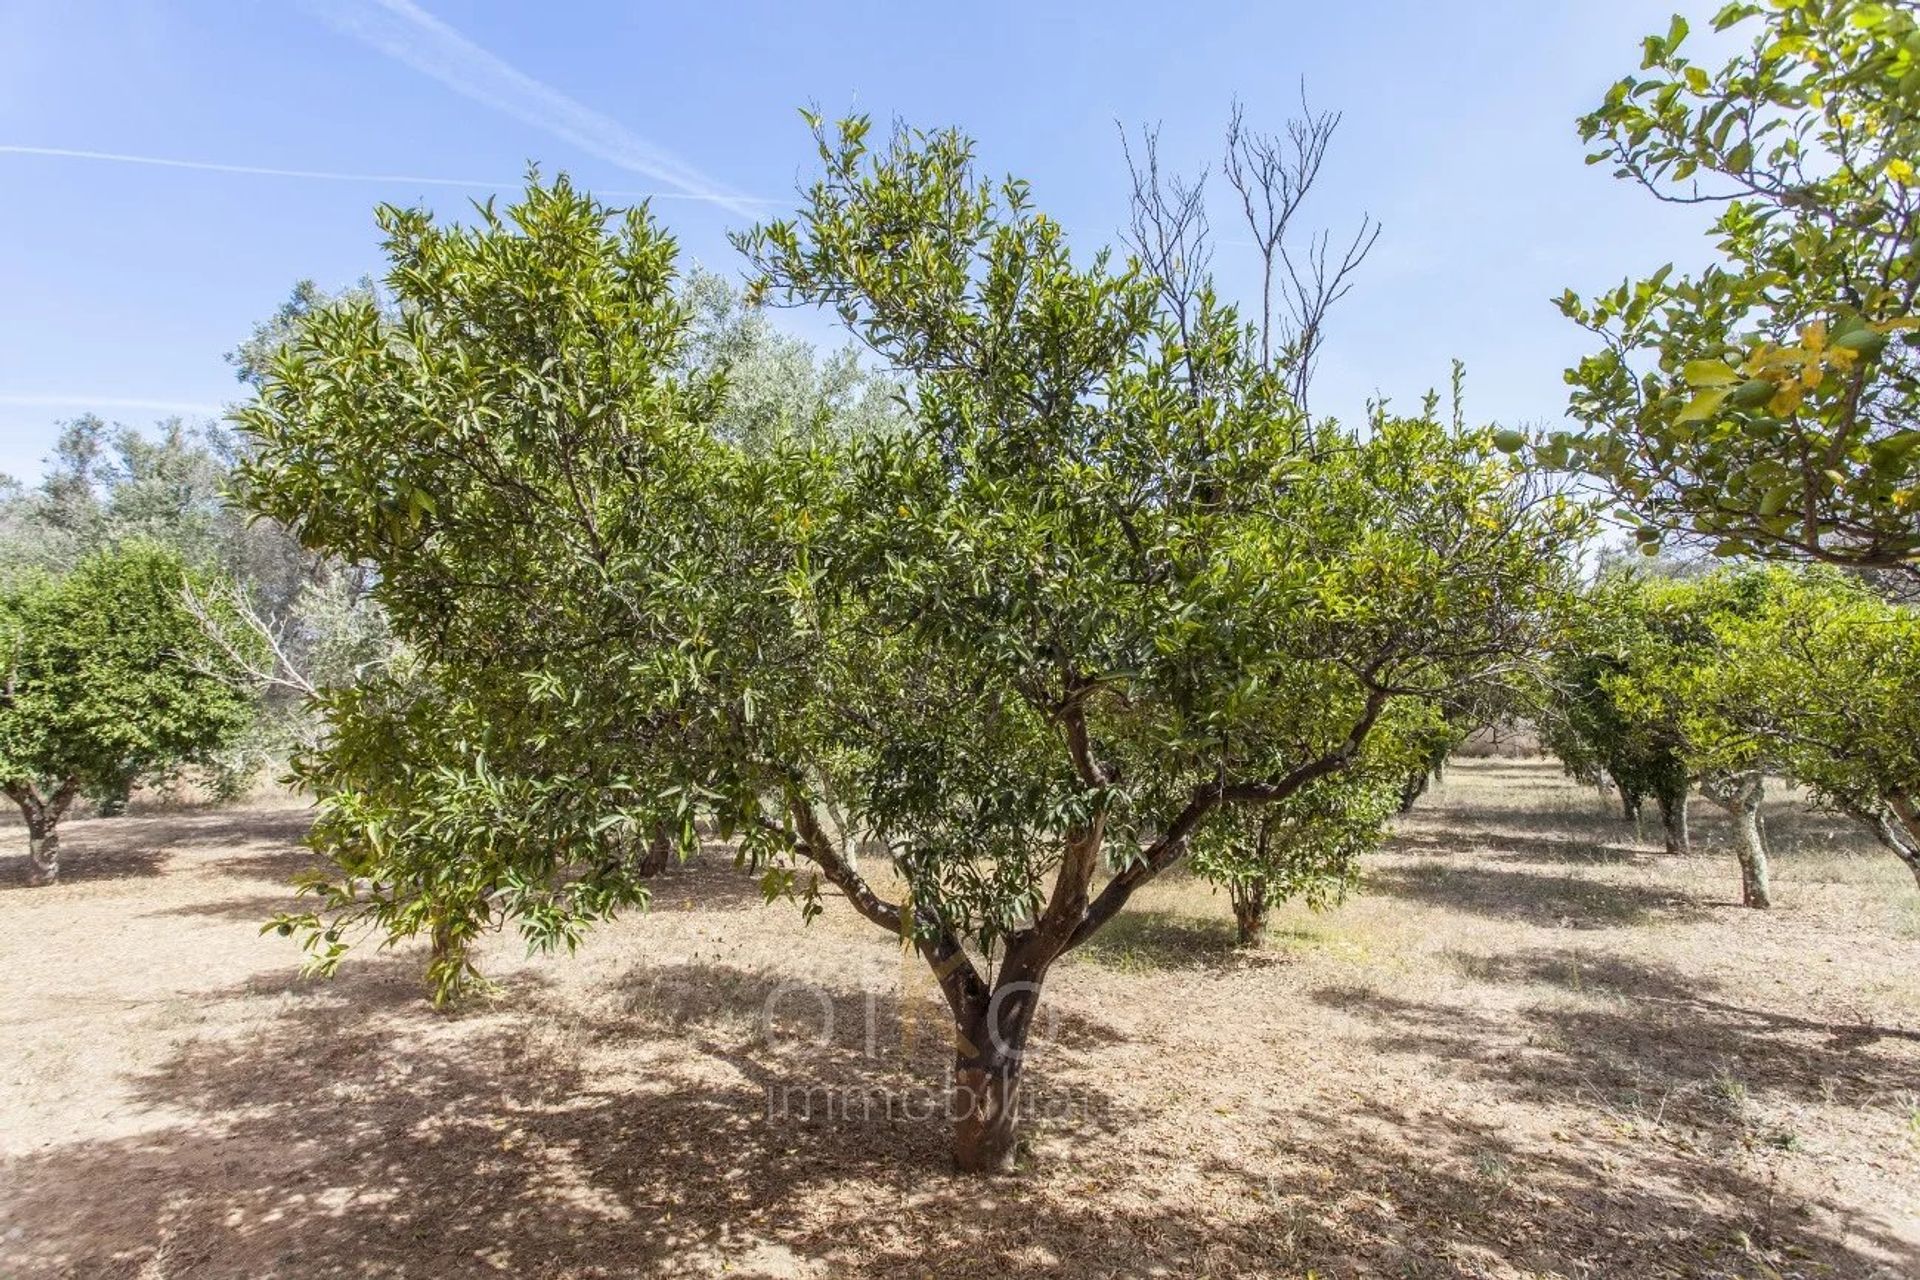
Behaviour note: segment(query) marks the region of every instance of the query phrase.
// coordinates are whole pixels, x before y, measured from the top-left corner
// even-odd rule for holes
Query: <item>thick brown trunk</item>
[[[1265,884],[1255,883],[1231,888],[1230,895],[1237,927],[1239,945],[1243,947],[1257,946],[1265,940],[1268,927],[1268,902]]]
[[[52,884],[57,881],[59,869],[59,836],[52,824],[40,822],[29,822],[29,852],[28,883],[35,886]]]
[[[970,1065],[955,1071],[951,1102],[953,1125],[953,1160],[960,1172],[994,1175],[1014,1172],[1018,1145],[1019,1081],[1017,1061],[989,1066]]]
[[[1013,1172],[1020,1138],[1020,1080],[1030,1032],[1039,1005],[1041,985],[1050,962],[1048,949],[1037,952],[1010,951],[989,999],[966,1010],[964,1017],[956,1018],[956,1051],[950,1104],[955,1168],[962,1172],[993,1175]]]

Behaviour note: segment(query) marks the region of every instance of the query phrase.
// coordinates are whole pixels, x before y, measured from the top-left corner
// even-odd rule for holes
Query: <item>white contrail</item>
[[[409,0],[306,0],[307,6],[336,28],[473,100],[554,135],[607,162],[671,186],[687,196],[707,200],[742,216],[754,216],[756,200],[725,187],[670,153],[633,134],[627,127],[529,76],[474,43]]]
[[[218,415],[225,412],[225,406],[212,403],[83,394],[24,394],[0,393],[0,406],[19,408],[92,409],[126,410],[141,409],[181,415]]]
[[[0,154],[9,154],[76,159],[244,175],[352,182],[506,190],[519,189],[523,180],[504,181],[316,170],[193,160],[84,149],[0,143]],[[596,194],[611,198],[713,201],[716,197],[682,192],[657,192],[602,190]],[[758,198],[738,197],[752,203],[775,203]]]

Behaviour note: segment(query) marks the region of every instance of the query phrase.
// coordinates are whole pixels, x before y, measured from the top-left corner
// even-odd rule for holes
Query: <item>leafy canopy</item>
[[[1491,679],[1539,648],[1585,517],[1562,497],[1539,490],[1479,432],[1385,417],[1359,432],[1306,421],[1225,307],[1178,339],[1150,277],[1101,253],[1080,264],[1021,182],[984,180],[963,137],[902,131],[876,153],[860,120],[818,135],[823,172],[799,216],[745,239],[767,295],[834,308],[906,390],[907,422],[869,433],[772,433],[749,448],[721,420],[731,367],[695,358],[671,240],[641,211],[615,216],[561,180],[463,228],[385,208],[392,314],[351,298],[304,319],[240,420],[255,448],[247,490],[316,548],[376,565],[376,595],[416,659],[328,702],[333,737],[302,766],[324,805],[316,836],[343,871],[300,927],[323,966],[336,962],[355,921],[387,937],[432,930],[443,991],[468,978],[459,940],[511,919],[537,944],[572,943],[589,922],[645,899],[645,845],[662,828],[690,843],[695,816],[711,815],[763,872],[763,888],[817,908],[823,881],[929,958],[960,1018],[982,1013],[988,958],[1030,978],[1112,915],[1222,809],[1278,802],[1352,764],[1390,705]],[[882,844],[905,891],[897,902],[876,893],[824,831],[828,809]]]
[[[1568,372],[1571,414],[1583,427],[1544,442],[1543,461],[1583,468],[1603,481],[1639,524],[1639,538],[1649,552],[1669,533],[1704,540],[1717,554],[1804,558],[1912,572],[1920,559],[1920,319],[1920,258],[1915,235],[1920,209],[1920,25],[1911,6],[1859,0],[1774,0],[1726,5],[1713,21],[1717,31],[1756,29],[1751,46],[1713,70],[1683,53],[1689,27],[1677,16],[1666,34],[1647,38],[1641,74],[1620,80],[1581,125],[1582,136],[1601,145],[1592,156],[1666,201],[1722,205],[1712,231],[1722,261],[1692,277],[1668,267],[1588,300],[1567,292],[1561,310],[1601,340],[1601,349]]]
[[[1580,625],[1571,631],[1550,665],[1543,731],[1547,744],[1576,776],[1595,781],[1604,772],[1632,806],[1648,795],[1672,804],[1686,795],[1690,779],[1703,775],[1720,777],[1778,766],[1778,759],[1752,731],[1753,709],[1734,692],[1722,630],[1767,609],[1793,573],[1740,568],[1691,577],[1657,578],[1626,571],[1606,575],[1588,591]]]
[[[183,598],[184,587],[210,588],[210,578],[186,571],[176,553],[155,544],[136,541],[88,556],[63,577],[36,576],[11,585],[0,598],[0,668],[7,676],[0,702],[0,781],[9,789],[50,797],[65,788],[107,797],[121,791],[129,780],[164,776],[187,764],[202,763],[252,719],[251,701],[240,691]]]
[[[1728,657],[1718,668],[1710,693],[1717,703],[1746,709],[1740,721],[1756,742],[1781,762],[1783,770],[1841,810],[1867,816],[1889,806],[1920,833],[1920,813],[1913,804],[1920,795],[1920,707],[1912,694],[1920,675],[1920,618],[1909,608],[1890,603],[1839,573],[1779,574],[1765,608],[1751,614],[1720,619],[1715,632]]]

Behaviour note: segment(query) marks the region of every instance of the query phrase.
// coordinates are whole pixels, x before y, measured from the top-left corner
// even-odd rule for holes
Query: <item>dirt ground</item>
[[[1191,880],[1167,884],[1056,974],[1030,1084],[1040,1116],[1021,1176],[986,1184],[947,1173],[944,1126],[928,1117],[944,1059],[931,981],[840,903],[809,928],[790,904],[767,905],[719,849],[665,877],[654,910],[597,932],[576,955],[528,958],[510,937],[489,952],[500,996],[450,1015],[420,1000],[418,950],[358,954],[334,982],[301,980],[293,943],[257,932],[303,864],[304,812],[292,801],[71,823],[63,884],[27,890],[21,856],[0,861],[0,1275],[107,1277],[407,1276],[1090,1277],[1123,1276],[1866,1277],[1920,1276],[1920,894],[1904,870],[1835,821],[1776,803],[1777,911],[1743,910],[1724,825],[1696,807],[1697,855],[1673,860],[1547,763],[1464,761],[1401,827],[1358,895],[1328,914],[1287,910],[1263,952],[1235,953],[1226,901]]]

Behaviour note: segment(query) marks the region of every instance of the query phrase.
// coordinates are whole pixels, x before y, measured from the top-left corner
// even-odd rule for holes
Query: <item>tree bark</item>
[[[665,824],[661,823],[654,826],[651,833],[648,847],[639,864],[639,874],[643,877],[652,877],[665,870],[670,861],[673,850],[673,842]]]
[[[1898,826],[1882,813],[1873,814],[1871,823],[1876,835],[1884,845],[1904,862],[1915,876],[1916,884],[1920,886],[1920,810],[1905,795],[1895,795],[1889,799],[1888,804],[1898,821]]]
[[[77,794],[79,782],[78,777],[70,776],[61,781],[51,796],[42,796],[36,785],[28,781],[8,782],[3,788],[19,807],[27,825],[29,837],[28,886],[40,886],[56,883],[59,871],[59,847],[58,824]]]
[[[951,1112],[953,1119],[953,1160],[956,1170],[965,1173],[992,1175],[1010,1174],[1015,1171],[1018,1146],[1019,1084],[1018,1063],[1001,1069],[972,1065],[956,1067],[951,1097]]]
[[[1239,946],[1253,947],[1265,942],[1268,926],[1268,898],[1265,884],[1258,882],[1230,885],[1229,892],[1237,927]]]
[[[1742,904],[1751,908],[1766,909],[1771,907],[1770,874],[1765,842],[1760,829],[1756,802],[1743,805],[1733,814],[1740,839],[1739,856],[1742,875]]]
[[[1677,798],[1663,794],[1657,797],[1666,843],[1666,853],[1677,856],[1688,854],[1691,850],[1686,794],[1682,792]]]
[[[1758,770],[1734,774],[1702,777],[1702,793],[1732,817],[1737,839],[1736,851],[1741,869],[1743,906],[1760,909],[1771,908],[1770,871],[1767,846],[1760,813],[1764,792],[1764,776]]]
[[[956,1048],[950,1106],[955,1168],[964,1173],[994,1175],[1014,1172],[1020,1135],[1020,1095],[1021,1073],[1032,1023],[1040,1004],[1041,986],[1048,960],[1020,953],[1024,948],[1011,948],[991,997],[956,1020]]]
[[[1402,787],[1398,812],[1403,815],[1409,813],[1428,788],[1432,775],[1423,770],[1410,775]]]
[[[57,882],[59,870],[59,835],[53,824],[37,819],[29,819],[29,850],[28,883],[34,886],[48,885]]]

